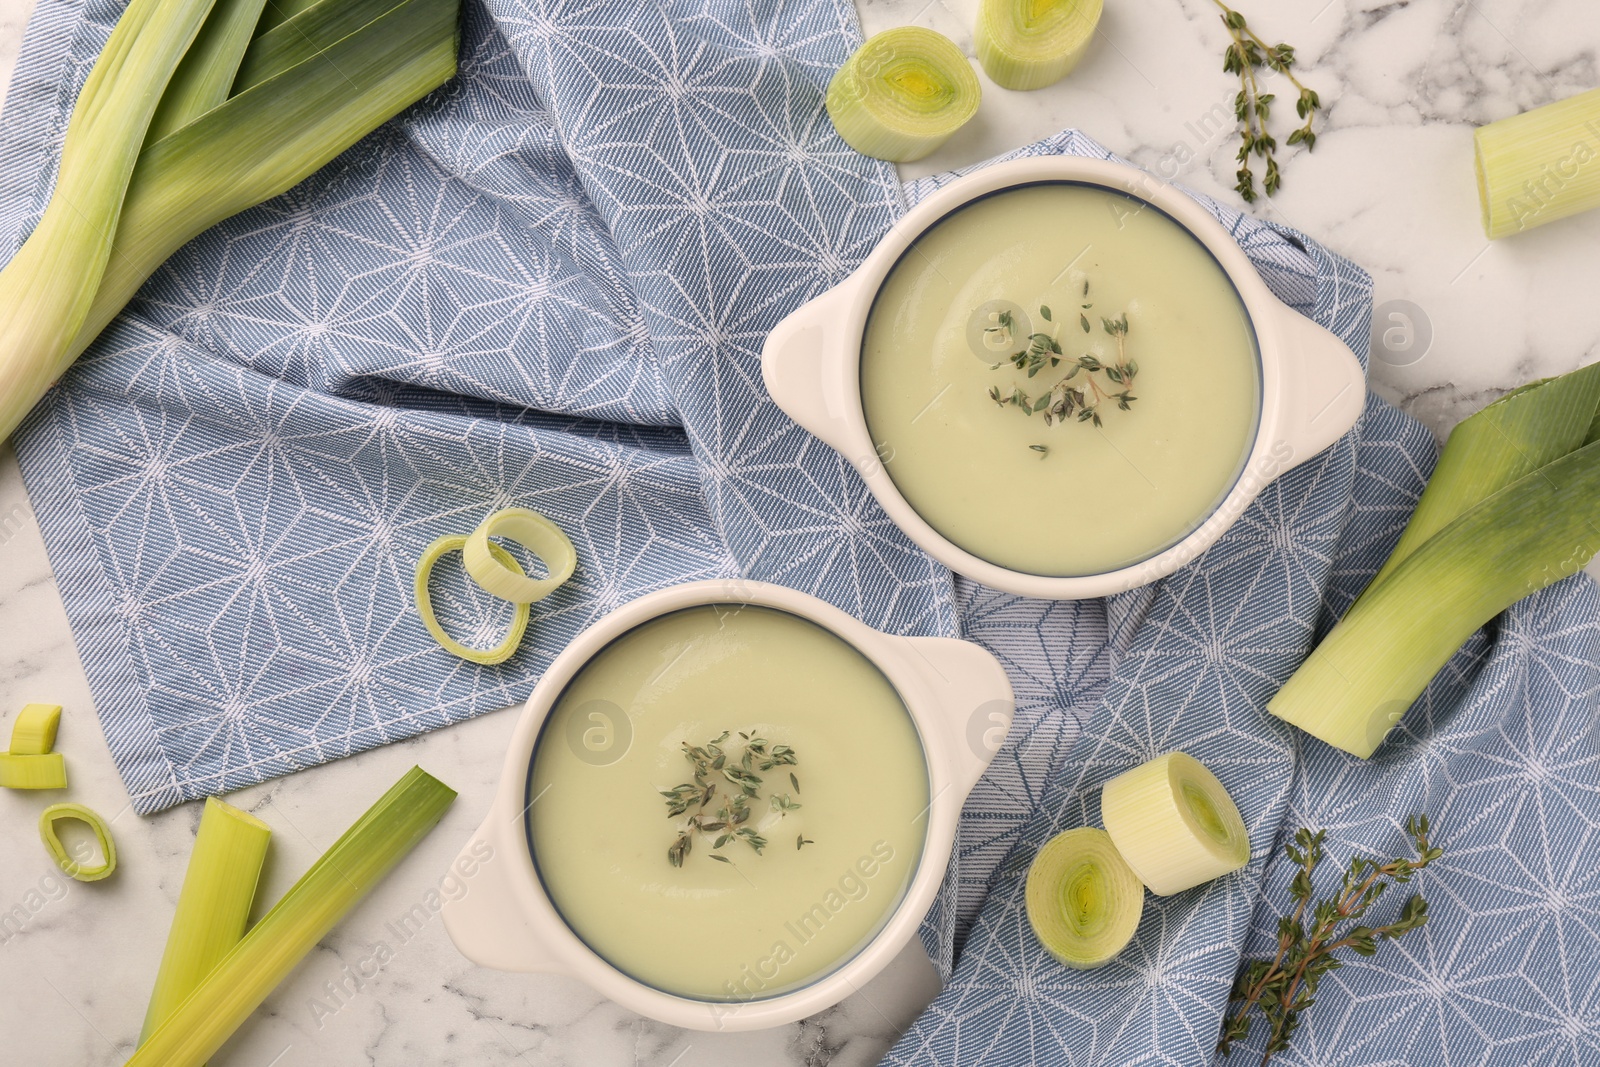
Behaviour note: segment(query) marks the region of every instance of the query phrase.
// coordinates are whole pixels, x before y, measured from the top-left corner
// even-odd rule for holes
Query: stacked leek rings
[[[1102,816],[1106,829],[1078,828],[1056,835],[1039,850],[1028,873],[1025,898],[1028,920],[1043,947],[1064,964],[1080,970],[1102,966],[1120,953],[1133,936],[1142,914],[1144,887],[1161,896],[1173,895],[1241,868],[1248,862],[1251,847],[1241,815],[1225,788],[1203,764],[1182,752],[1171,752],[1114,778],[1102,787]]]
[[[527,508],[508,508],[490,514],[470,535],[446,535],[431,543],[418,561],[413,588],[419,615],[430,634],[445,650],[466,661],[486,666],[496,665],[510,658],[521,644],[530,615],[529,605],[550,595],[570,577],[576,566],[576,550],[561,528],[544,516]],[[460,550],[468,576],[487,593],[517,606],[503,642],[491,649],[477,649],[461,644],[449,636],[439,622],[432,607],[429,583],[434,566],[443,556]],[[490,537],[499,537],[517,542],[542,560],[549,572],[546,578],[529,578],[512,555]]]

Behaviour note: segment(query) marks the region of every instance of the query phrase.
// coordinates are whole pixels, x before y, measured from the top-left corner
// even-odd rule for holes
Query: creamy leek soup
[[[896,690],[867,658],[831,631],[793,614],[759,607],[711,604],[667,614],[624,633],[589,661],[566,687],[542,729],[531,765],[527,827],[535,865],[552,902],[575,934],[612,966],[665,992],[700,999],[742,1001],[778,994],[806,984],[846,962],[882,927],[906,890],[922,852],[930,790],[919,735]]]
[[[861,388],[865,419],[888,473],[911,507],[947,539],[974,555],[1005,568],[1045,576],[1101,574],[1151,557],[1193,531],[1222,502],[1242,470],[1257,431],[1261,390],[1258,351],[1248,313],[1229,278],[1204,246],[1172,218],[1142,201],[1095,186],[1058,182],[1017,187],[973,201],[935,224],[900,258],[880,288],[862,339]]]

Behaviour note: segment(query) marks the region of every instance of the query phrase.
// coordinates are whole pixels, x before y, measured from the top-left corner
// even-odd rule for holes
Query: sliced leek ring
[[[1118,955],[1131,939],[1139,923],[1144,904],[1143,886],[1105,832],[1096,828],[1079,828],[1056,835],[1039,850],[1028,872],[1025,894],[1026,914],[1037,938],[1049,953],[1068,967],[1084,970],[1102,966]]]
[[[484,666],[496,665],[510,658],[519,647],[527,627],[530,612],[527,603],[517,605],[505,639],[492,649],[474,649],[457,642],[447,634],[434,612],[428,587],[432,571],[439,559],[451,552],[465,549],[469,538],[463,535],[447,535],[431,543],[418,561],[414,585],[414,594],[419,615],[430,634],[447,651],[461,659]],[[515,559],[504,548],[491,543],[487,549],[501,565],[520,574],[520,568]]]
[[[1074,68],[1095,34],[1102,14],[1103,0],[982,0],[975,30],[975,48],[978,59],[991,80],[1007,90],[1033,90],[1056,83]]]
[[[42,755],[52,752],[57,736],[62,709],[60,705],[27,704],[18,714],[13,726],[9,748],[10,753],[18,755]]]
[[[521,605],[538,602],[560,587],[574,572],[577,556],[571,541],[559,526],[541,514],[525,508],[507,508],[487,516],[466,540],[463,559],[467,572],[478,585],[493,596]],[[549,573],[542,579],[529,578],[506,552],[492,552],[491,536],[516,541],[543,561]]]
[[[66,787],[67,781],[64,756],[60,753],[26,754],[0,753],[0,787],[21,790],[61,789]]]
[[[1102,818],[1110,838],[1139,879],[1158,896],[1172,895],[1244,867],[1249,860],[1250,846],[1246,829],[1235,802],[1208,768],[1183,752],[1170,752],[1106,782],[1102,790]]]
[[[880,32],[869,39],[837,70],[826,92],[826,109],[842,139],[862,155],[893,162],[908,162],[928,156],[974,116],[980,100],[981,87],[965,56],[947,37],[924,27],[904,26]]]
[[[59,803],[48,807],[40,814],[39,827],[42,840],[55,863],[68,876],[80,882],[93,882],[105,879],[115,871],[117,863],[115,843],[108,826],[102,817],[87,807],[76,803]],[[92,867],[83,865],[70,857],[56,830],[56,823],[66,820],[74,820],[84,823],[94,832],[102,857],[102,863]]]

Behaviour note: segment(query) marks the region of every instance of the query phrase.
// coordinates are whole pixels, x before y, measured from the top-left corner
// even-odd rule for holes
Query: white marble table
[[[1316,154],[1287,156],[1284,191],[1256,210],[1294,225],[1366,266],[1377,278],[1378,300],[1410,300],[1425,316],[1433,338],[1427,351],[1374,361],[1374,387],[1442,432],[1483,401],[1529,378],[1564,371],[1594,359],[1600,338],[1600,212],[1492,246],[1481,233],[1471,166],[1471,126],[1594,86],[1600,59],[1600,10],[1586,0],[1238,0],[1261,34],[1297,45],[1307,79],[1331,106]],[[230,799],[260,814],[278,830],[262,899],[273,900],[369,801],[416,761],[460,789],[460,798],[440,829],[305,962],[214,1062],[240,1066],[610,1064],[872,1064],[935,989],[927,962],[914,950],[843,1006],[800,1025],[751,1035],[694,1035],[642,1020],[564,978],[504,976],[470,966],[453,950],[437,918],[401,945],[385,927],[425,895],[485,808],[514,715],[502,713],[242,792]],[[112,816],[124,867],[113,882],[30,896],[50,868],[34,834],[35,799],[0,794],[0,921],[0,1010],[3,1062],[90,1067],[120,1064],[132,1048],[198,816],[197,804],[142,820],[131,813],[98,731],[69,630],[10,449],[0,461],[0,709],[45,699],[70,709],[61,742],[74,768],[71,796]],[[1206,123],[1234,90],[1219,66],[1223,40],[1211,0],[1110,0],[1098,45],[1068,83],[1027,95],[988,86],[978,121],[909,175],[968,163],[1074,124],[1127,156],[1225,200],[1231,199],[1233,133]],[[974,0],[863,0],[867,30],[913,21],[940,29],[968,48]],[[3,93],[33,0],[0,0],[0,97]],[[393,960],[361,989],[331,1001],[323,986],[345,980],[344,965],[369,957],[379,941],[390,942]]]

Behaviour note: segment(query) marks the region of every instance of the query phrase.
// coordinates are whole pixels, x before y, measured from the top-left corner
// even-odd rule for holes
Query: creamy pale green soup
[[[912,508],[942,535],[971,554],[1008,569],[1050,577],[1098,574],[1149,558],[1182,539],[1214,511],[1238,478],[1255,437],[1260,406],[1260,368],[1254,332],[1237,290],[1206,248],[1166,214],[1135,199],[1094,186],[1045,182],[975,200],[935,224],[902,256],[884,282],[868,319],[862,345],[861,388],[866,421],[889,474]],[[1102,421],[1078,421],[1079,408],[1055,425],[991,396],[1019,390],[1037,400],[1083,355],[1109,366],[1136,360],[1135,378],[1122,384],[1082,370],[1066,384],[1082,389]],[[1028,345],[1029,326],[1059,344],[1062,362],[1030,376],[1007,358]],[[1124,317],[1128,324],[1122,353],[1101,320]],[[1025,315],[1006,330],[995,301],[1010,301]],[[1135,397],[1123,411],[1113,395],[1121,390]]]
[[[869,660],[832,632],[794,615],[764,608],[717,605],[674,612],[630,630],[602,650],[568,684],[542,730],[531,766],[527,828],[536,868],[555,907],[578,937],[617,969],[666,992],[699,999],[742,1001],[775,995],[808,983],[846,962],[880,929],[903,896],[922,852],[930,790],[918,734],[897,692]],[[680,868],[667,858],[687,819],[669,816],[664,792],[694,781],[681,744],[701,745],[730,730],[723,748],[737,764],[741,731],[791,749],[797,762],[765,771],[747,823],[768,842],[759,854],[741,838],[713,850],[713,840],[697,834]],[[798,809],[773,811],[772,794],[785,795]]]

